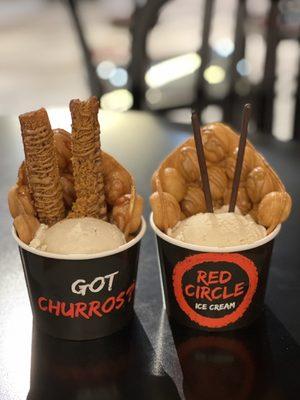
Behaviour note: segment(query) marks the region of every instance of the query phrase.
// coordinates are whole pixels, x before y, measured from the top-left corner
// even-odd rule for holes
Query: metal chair
[[[266,29],[265,38],[267,51],[264,63],[263,79],[259,84],[251,85],[249,92],[245,95],[238,93],[236,87],[238,76],[236,68],[238,61],[244,58],[246,38],[244,23],[247,17],[246,0],[238,0],[237,9],[235,19],[234,50],[231,56],[227,77],[229,88],[224,98],[218,99],[212,98],[207,89],[204,79],[204,72],[209,64],[211,49],[209,43],[211,31],[211,24],[214,11],[215,0],[204,0],[203,27],[201,34],[203,43],[197,53],[201,56],[201,64],[197,74],[197,78],[194,90],[194,99],[191,104],[181,104],[177,107],[192,107],[201,113],[208,105],[213,104],[223,108],[223,120],[236,126],[240,124],[241,108],[244,103],[250,101],[253,105],[253,117],[259,131],[270,135],[272,131],[275,91],[274,86],[276,79],[276,50],[281,39],[286,38],[279,28],[279,21],[281,14],[278,6],[285,0],[272,0],[266,19]],[[128,68],[129,76],[129,89],[132,93],[134,101],[133,108],[138,109],[147,109],[146,93],[147,87],[145,80],[145,75],[150,63],[146,48],[147,39],[149,34],[157,22],[162,8],[169,0],[149,0],[142,6],[137,6],[132,17],[130,30],[132,39],[130,64]],[[91,93],[100,96],[104,91],[101,81],[98,77],[84,34],[78,13],[77,0],[67,0],[81,46],[86,68]],[[300,139],[300,71],[297,80],[297,90],[295,95],[296,103],[296,108],[294,124],[294,139]],[[169,111],[165,108],[157,111]]]
[[[239,127],[242,106],[245,102],[252,101],[254,108],[253,117],[260,132],[267,134],[272,132],[275,93],[274,87],[276,80],[276,51],[281,39],[288,37],[279,28],[281,14],[278,6],[285,1],[272,0],[266,19],[266,32],[265,37],[267,50],[264,65],[263,79],[258,85],[252,85],[247,95],[240,95],[235,88],[238,77],[236,66],[238,61],[244,58],[246,40],[244,23],[247,17],[246,0],[238,0],[235,22],[234,49],[230,59],[230,65],[227,79],[229,80],[229,89],[225,97],[221,99],[213,99],[206,90],[204,78],[204,72],[208,65],[211,51],[209,44],[209,40],[211,32],[211,23],[214,11],[215,0],[205,0],[203,17],[202,44],[198,52],[201,57],[201,65],[198,71],[193,103],[184,105],[192,107],[201,112],[207,105],[212,104],[220,106],[223,111],[223,119],[227,122]],[[146,87],[144,77],[149,62],[146,51],[147,36],[158,19],[160,11],[167,1],[159,0],[150,0],[142,7],[137,9],[132,21],[132,57],[129,70],[131,78],[131,89],[134,96],[134,107],[139,109],[145,107],[145,93]],[[297,79],[296,104],[296,108],[294,124],[294,138],[299,140],[300,134],[300,88],[300,71]],[[297,35],[299,39],[300,28]]]
[[[91,95],[96,95],[94,96],[100,97],[104,92],[101,82],[96,72],[96,67],[93,61],[92,57],[92,53],[89,47],[85,36],[82,22],[80,18],[78,4],[78,0],[65,0],[66,4],[72,20],[75,30],[77,34],[79,43],[81,48],[84,62],[87,76],[87,79]]]

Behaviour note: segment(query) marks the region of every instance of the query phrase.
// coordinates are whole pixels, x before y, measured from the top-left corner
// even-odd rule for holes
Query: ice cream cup
[[[128,324],[134,314],[133,305],[140,245],[141,240],[146,230],[146,224],[143,217],[140,230],[136,237],[129,242],[121,246],[117,249],[96,254],[72,255],[64,255],[45,252],[33,248],[20,241],[13,227],[12,232],[14,238],[18,244],[32,309],[34,322],[36,326],[51,336],[71,340],[89,340],[106,336],[120,330]]]
[[[170,318],[181,324],[191,328],[210,331],[223,331],[241,328],[250,325],[260,314],[264,306],[264,299],[274,240],[280,230],[281,226],[277,226],[274,231],[264,238],[248,245],[244,245],[220,248],[194,245],[182,242],[168,236],[156,227],[151,213],[150,223],[156,235],[158,255],[160,266],[162,293],[165,307]]]

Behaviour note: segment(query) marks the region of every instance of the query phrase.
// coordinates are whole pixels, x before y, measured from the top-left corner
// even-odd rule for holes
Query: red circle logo
[[[176,299],[179,306],[191,320],[201,326],[212,328],[219,328],[224,327],[236,321],[241,318],[249,306],[255,293],[258,282],[258,274],[256,266],[251,260],[240,254],[234,253],[203,253],[190,256],[177,263],[173,271],[173,286]]]

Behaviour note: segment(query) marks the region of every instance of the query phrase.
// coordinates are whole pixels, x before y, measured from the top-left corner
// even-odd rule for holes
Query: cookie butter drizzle
[[[65,214],[62,187],[60,181],[59,170],[54,148],[53,132],[51,128],[46,110],[43,108],[37,111],[24,114],[19,116],[26,160],[27,177],[30,191],[33,197],[39,221],[48,225],[52,225],[64,218]]]

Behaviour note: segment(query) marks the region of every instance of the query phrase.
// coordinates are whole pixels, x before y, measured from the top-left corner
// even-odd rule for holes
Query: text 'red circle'
[[[240,254],[234,253],[204,253],[191,256],[177,263],[173,271],[173,286],[176,299],[180,307],[190,319],[199,325],[210,328],[220,328],[228,325],[238,320],[245,313],[251,302],[257,287],[258,281],[258,275],[256,266],[251,260]],[[208,262],[214,263],[221,262],[225,262],[234,264],[243,270],[247,275],[249,279],[249,286],[242,301],[236,309],[230,314],[220,317],[209,317],[201,315],[199,313],[192,309],[185,299],[182,286],[182,281],[184,274],[195,267]]]

